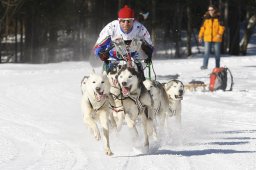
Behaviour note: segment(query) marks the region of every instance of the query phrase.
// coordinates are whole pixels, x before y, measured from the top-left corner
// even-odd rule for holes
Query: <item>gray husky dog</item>
[[[168,116],[171,114],[169,108],[169,103],[168,96],[165,90],[163,85],[159,82],[154,80],[145,80],[143,83],[149,92],[153,100],[153,107],[155,116],[161,128],[165,125],[166,121],[165,121],[167,116]]]
[[[181,109],[182,105],[181,104],[181,100],[183,99],[184,91],[184,86],[182,82],[178,80],[172,80],[164,84],[164,87],[168,96],[169,104],[169,108],[171,116],[175,116],[177,121],[178,121],[179,125],[181,125]]]
[[[118,73],[117,78],[119,86],[120,85],[123,97],[122,101],[124,109],[125,114],[130,117],[133,122],[134,126],[135,129],[136,120],[139,115],[141,115],[143,128],[144,132],[144,146],[149,147],[149,136],[151,136],[154,132],[154,128],[153,121],[154,117],[153,110],[152,105],[153,107],[153,102],[151,97],[149,93],[145,87],[143,83],[143,79],[141,73],[137,72],[134,68],[128,67],[125,64]]]

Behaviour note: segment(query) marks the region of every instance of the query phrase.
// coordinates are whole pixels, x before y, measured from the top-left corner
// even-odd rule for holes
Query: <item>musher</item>
[[[149,64],[153,61],[151,61],[153,50],[153,45],[151,40],[150,35],[145,26],[138,22],[134,17],[134,13],[133,9],[132,9],[126,5],[118,11],[118,20],[115,20],[107,24],[100,33],[100,34],[96,43],[95,48],[95,52],[96,56],[102,60],[104,62],[103,67],[105,71],[109,72],[109,70],[113,67],[113,63],[112,60],[107,60],[110,58],[114,59],[118,56],[116,56],[116,51],[112,50],[108,50],[113,48],[112,43],[112,42],[117,39],[121,38],[126,42],[130,42],[134,39],[138,39],[142,41],[141,48],[147,56],[147,58],[143,61],[148,64]],[[141,63],[136,63],[139,70],[144,75],[143,69]],[[131,57],[134,58],[136,57],[135,53],[131,53]]]

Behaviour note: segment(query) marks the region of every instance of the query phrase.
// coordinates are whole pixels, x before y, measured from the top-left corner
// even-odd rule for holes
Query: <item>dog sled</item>
[[[83,94],[82,105],[82,109],[84,113],[84,121],[89,127],[93,131],[93,135],[96,140],[100,140],[100,135],[104,140],[104,144],[105,154],[109,155],[113,154],[109,143],[109,125],[115,125],[117,131],[121,130],[124,122],[126,122],[127,126],[133,130],[137,136],[141,135],[144,136],[144,149],[149,150],[149,137],[157,138],[157,130],[164,128],[165,121],[168,116],[170,117],[175,116],[180,125],[181,123],[181,101],[183,98],[183,93],[184,87],[182,82],[175,80],[170,81],[164,84],[155,81],[151,81],[151,68],[154,67],[150,64],[144,64],[145,56],[140,48],[142,43],[140,40],[135,39],[131,41],[125,41],[122,39],[118,39],[114,41],[109,53],[113,48],[116,53],[115,58],[111,57],[107,60],[112,64],[107,75],[104,74],[92,74],[87,78],[83,79],[81,86]],[[148,69],[148,78],[145,82],[145,77],[141,74],[146,69]],[[143,134],[139,134],[137,130],[137,126],[141,126],[143,130]],[[158,124],[162,127],[156,130],[155,123],[157,123],[157,119],[162,121]],[[103,128],[103,132],[101,135],[97,125],[100,124]],[[107,76],[108,82],[106,79]]]
[[[145,71],[147,74],[147,79],[151,79],[152,73],[151,75],[152,70],[154,72],[153,66],[152,63],[146,63],[143,61],[147,58],[145,54],[141,49],[142,41],[138,39],[126,40],[126,41],[121,38],[118,38],[113,41],[111,46],[108,50],[112,52],[110,53],[115,53],[115,57],[111,57],[107,60],[110,64],[110,66],[109,70],[116,70],[120,69],[123,65],[127,65],[128,67],[132,67],[136,69],[137,71],[142,72],[143,72],[143,76]],[[156,76],[155,72],[154,75]]]
[[[214,68],[210,74],[209,79],[209,84],[205,84],[205,82],[197,80],[193,80],[187,84],[184,85],[186,91],[197,91],[199,90],[205,92],[209,91],[211,92],[219,90],[228,91],[232,91],[233,89],[234,82],[232,73],[231,73],[230,69],[225,66],[226,67]],[[229,85],[229,90],[228,88]]]
[[[193,78],[193,80],[188,83],[189,84],[184,84],[185,91],[206,91],[206,89],[208,86],[209,85],[205,84],[205,82],[197,80],[194,80]]]

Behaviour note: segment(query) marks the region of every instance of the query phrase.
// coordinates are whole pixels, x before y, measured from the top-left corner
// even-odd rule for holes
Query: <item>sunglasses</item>
[[[128,22],[126,23],[132,23],[134,19],[121,19],[119,21],[122,23]]]

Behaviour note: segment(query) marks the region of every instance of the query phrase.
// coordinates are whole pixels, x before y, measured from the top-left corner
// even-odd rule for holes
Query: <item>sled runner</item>
[[[148,63],[147,65],[143,67],[143,64],[142,64],[145,59],[143,56],[141,48],[142,41],[138,39],[128,40],[126,40],[126,41],[121,38],[118,38],[111,43],[113,43],[112,48],[114,48],[116,54],[115,58],[109,58],[109,60],[111,60],[113,67],[117,67],[121,68],[122,65],[127,65],[128,67],[132,67],[139,71],[139,72],[143,71],[144,73],[145,69],[147,69],[145,75],[148,77],[146,78],[151,80],[151,75],[152,70],[154,73],[154,69],[152,63]]]
[[[185,84],[184,86],[185,90],[192,91],[197,91],[199,88],[203,90],[204,92],[206,89],[207,83],[206,85],[203,81],[193,80],[190,82],[188,83],[190,84]]]
[[[141,41],[140,41],[136,39],[131,40],[127,41],[125,41],[121,38],[114,40],[113,43],[113,47],[115,48],[116,52],[116,57],[115,59],[119,61],[119,65],[123,65],[127,64],[130,67],[132,67],[134,63],[140,62],[139,61],[139,56],[138,52],[141,45]]]

